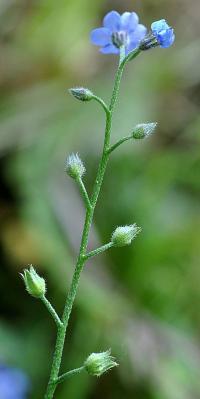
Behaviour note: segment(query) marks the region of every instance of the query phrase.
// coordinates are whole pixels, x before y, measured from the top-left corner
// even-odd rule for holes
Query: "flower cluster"
[[[151,32],[147,34],[147,29],[144,25],[140,24],[138,15],[134,12],[125,12],[121,15],[115,11],[111,11],[103,18],[103,27],[92,30],[91,35],[91,39],[92,43],[100,47],[100,52],[104,54],[119,54],[122,45],[125,49],[126,55],[138,47],[142,50],[146,50],[152,47],[161,46],[159,47],[165,48],[169,47],[174,43],[175,37],[174,31],[168,24],[165,19],[160,20],[152,23],[151,28]]]

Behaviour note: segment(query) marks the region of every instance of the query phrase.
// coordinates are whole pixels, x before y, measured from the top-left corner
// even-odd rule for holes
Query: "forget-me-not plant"
[[[135,222],[129,225],[116,227],[107,243],[98,248],[88,252],[88,242],[95,209],[103,181],[108,161],[112,152],[124,142],[144,139],[154,132],[157,123],[140,123],[133,128],[130,134],[111,145],[111,135],[113,114],[119,91],[120,82],[125,66],[145,50],[158,46],[165,48],[170,47],[173,43],[175,38],[173,29],[163,20],[153,22],[149,33],[145,26],[139,23],[139,18],[135,12],[125,12],[121,15],[115,11],[110,11],[103,20],[103,27],[92,30],[91,35],[91,42],[100,47],[100,52],[104,54],[115,54],[120,56],[109,106],[98,96],[88,89],[83,87],[78,87],[68,90],[76,99],[84,102],[97,101],[105,113],[105,132],[103,148],[92,192],[89,196],[83,180],[86,170],[84,165],[78,154],[72,154],[67,157],[65,169],[66,174],[75,180],[78,186],[86,208],[86,212],[80,247],[72,280],[66,300],[62,316],[60,318],[57,313],[46,297],[46,285],[44,279],[40,277],[32,266],[24,271],[23,278],[28,293],[42,301],[52,316],[57,327],[57,336],[50,376],[44,399],[53,399],[57,385],[78,373],[85,372],[92,376],[98,376],[118,365],[109,350],[103,352],[90,354],[80,367],[60,375],[60,369],[67,327],[76,295],[81,273],[87,260],[113,247],[119,247],[131,244],[141,230]]]

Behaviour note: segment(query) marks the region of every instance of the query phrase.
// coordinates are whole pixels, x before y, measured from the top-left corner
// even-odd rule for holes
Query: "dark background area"
[[[59,387],[56,398],[87,399],[109,398],[146,399],[197,399],[200,394],[200,270],[199,266],[200,244],[200,117],[199,113],[200,99],[200,0],[120,0],[61,0],[57,3],[53,0],[0,0],[0,249],[0,293],[0,360],[2,364],[23,370],[32,382],[31,399],[39,399],[43,397],[51,363],[55,339],[55,327],[42,303],[29,297],[18,274],[30,263],[35,265],[38,272],[46,278],[49,298],[60,314],[71,278],[79,245],[84,215],[84,208],[74,183],[64,173],[65,158],[71,152],[78,152],[86,165],[85,183],[91,193],[103,140],[104,118],[102,110],[93,102],[85,104],[76,101],[66,92],[69,87],[84,85],[108,102],[118,58],[99,54],[98,49],[89,42],[90,30],[101,25],[102,17],[110,10],[138,12],[142,23],[150,27],[152,21],[164,18],[176,29],[176,43],[169,50],[157,49],[147,52],[128,65],[123,78],[114,120],[112,137],[113,142],[130,132],[137,123],[157,121],[158,127],[154,136],[147,140],[124,144],[112,154],[96,211],[90,242],[91,249],[108,241],[116,226],[135,222],[144,229],[131,247],[114,249],[90,261],[84,270],[67,337],[62,367],[63,371],[80,366],[90,353],[111,348],[121,366],[98,380],[85,374],[75,377]]]

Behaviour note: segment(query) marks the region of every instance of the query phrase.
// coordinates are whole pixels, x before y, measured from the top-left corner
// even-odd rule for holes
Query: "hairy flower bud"
[[[157,123],[147,123],[145,124],[140,124],[136,125],[132,134],[133,138],[136,139],[142,139],[147,137],[153,133],[157,125]]]
[[[93,353],[89,355],[84,364],[86,370],[90,375],[99,377],[100,376],[112,368],[117,366],[119,365],[115,362],[115,358],[111,356],[111,350],[107,350],[107,351],[99,353]]]
[[[116,228],[112,235],[111,240],[114,245],[115,246],[120,247],[125,246],[131,244],[132,240],[134,240],[136,236],[140,233],[141,229],[140,227],[139,227],[135,224],[127,226],[120,226]]]
[[[30,269],[25,269],[23,273],[21,273],[21,275],[24,281],[26,289],[30,295],[31,295],[36,298],[40,298],[45,295],[46,290],[46,286],[45,281],[42,277],[39,276],[35,270],[31,264]]]
[[[69,155],[66,161],[66,165],[65,169],[67,174],[74,179],[77,179],[82,177],[85,172],[85,168],[78,154],[73,154]]]
[[[92,100],[94,96],[92,92],[89,89],[81,87],[76,87],[78,88],[70,88],[69,90],[70,94],[74,96],[77,99],[81,101],[88,101]]]

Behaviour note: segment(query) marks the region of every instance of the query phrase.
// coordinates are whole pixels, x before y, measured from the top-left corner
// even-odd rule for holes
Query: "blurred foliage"
[[[113,141],[128,133],[136,123],[158,120],[159,126],[152,139],[123,146],[112,155],[95,216],[95,224],[91,236],[91,247],[107,242],[116,225],[136,223],[143,227],[143,231],[131,247],[112,250],[107,254],[89,262],[84,272],[71,321],[63,359],[63,370],[79,366],[90,352],[111,347],[121,366],[101,379],[94,379],[81,375],[60,386],[57,395],[60,399],[96,399],[100,397],[150,399],[196,399],[200,393],[200,348],[199,335],[200,271],[199,267],[200,205],[200,119],[199,115],[200,95],[199,43],[200,31],[199,21],[200,5],[198,0],[168,0],[123,1],[60,0],[57,4],[52,0],[0,0],[0,119],[1,129],[0,152],[0,177],[1,183],[0,216],[1,273],[0,278],[1,301],[0,338],[0,360],[6,364],[23,369],[32,379],[32,399],[39,399],[43,394],[48,377],[55,337],[55,328],[42,304],[27,295],[18,274],[28,263],[33,263],[48,281],[48,295],[60,313],[72,274],[80,239],[84,210],[73,183],[65,177],[63,165],[67,154],[72,151],[79,152],[87,167],[86,182],[90,193],[95,175],[103,138],[104,116],[96,104],[79,104],[68,95],[67,88],[76,85],[87,86],[107,100],[111,91],[116,62],[115,57],[103,57],[90,44],[88,38],[91,29],[99,25],[104,13],[111,9],[136,11],[144,24],[150,25],[151,21],[164,17],[175,27],[177,37],[175,46],[167,51],[156,49],[143,55],[127,68],[123,80],[113,128]]]

